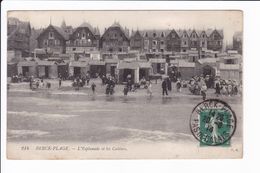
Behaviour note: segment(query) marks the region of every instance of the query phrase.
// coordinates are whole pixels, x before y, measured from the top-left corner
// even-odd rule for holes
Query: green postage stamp
[[[228,104],[223,101],[216,99],[210,99],[202,102],[197,105],[193,110],[191,115],[190,124],[191,131],[195,138],[199,140],[201,146],[207,145],[210,146],[215,146],[219,145],[224,146],[230,146],[230,140],[236,129],[236,117],[234,112]]]

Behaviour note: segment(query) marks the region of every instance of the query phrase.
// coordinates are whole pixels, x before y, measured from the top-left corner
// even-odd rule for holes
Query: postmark
[[[235,132],[236,128],[237,119],[235,113],[227,103],[221,100],[217,99],[208,99],[198,104],[193,110],[191,114],[190,121],[190,129],[194,137],[199,141],[201,146],[205,145],[210,146],[217,146],[221,145],[225,146],[230,145],[230,140]]]

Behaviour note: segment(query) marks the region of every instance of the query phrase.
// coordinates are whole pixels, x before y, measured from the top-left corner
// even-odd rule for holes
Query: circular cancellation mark
[[[235,113],[227,103],[221,100],[217,99],[208,99],[198,104],[193,110],[190,119],[190,129],[194,137],[199,141],[201,146],[205,145],[210,146],[226,145],[230,145],[230,140],[234,133],[236,129],[236,124],[237,122]]]

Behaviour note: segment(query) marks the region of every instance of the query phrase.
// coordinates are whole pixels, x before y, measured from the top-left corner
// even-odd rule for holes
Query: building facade
[[[128,30],[122,28],[119,23],[115,23],[107,29],[105,31],[100,40],[100,49],[104,52],[128,52],[128,51],[130,48],[130,42],[129,37]]]
[[[133,50],[143,51],[144,43],[143,37],[138,29],[136,32],[132,32],[132,34],[130,38],[130,49]]]
[[[242,43],[243,41],[242,36],[242,32],[236,32],[233,37],[233,49],[238,51],[239,54],[242,54]]]
[[[99,49],[99,41],[100,37],[99,30],[96,28],[94,28],[89,24],[85,22],[82,24],[77,28],[75,30],[69,37],[69,39],[66,44],[66,53],[81,52],[88,52],[95,51]]]
[[[178,52],[182,51],[181,50],[181,39],[177,32],[173,29],[167,36],[166,38],[166,42],[167,48],[166,46],[167,51]]]
[[[9,50],[16,51],[20,51],[23,57],[28,56],[29,56],[30,52],[30,41],[31,31],[31,27],[29,22],[22,22],[15,18],[12,18],[8,19],[8,36],[7,41],[8,41],[7,45],[7,49]]]
[[[49,53],[57,53],[62,54],[60,53],[65,53],[66,47],[66,40],[68,40],[69,36],[68,34],[63,31],[60,27],[54,26],[50,24],[47,28],[43,30],[37,38],[38,44],[38,48],[42,48],[46,50]]]
[[[221,30],[216,30],[216,29],[212,31],[209,31],[207,45],[207,49],[215,51],[222,51],[223,47],[223,31]]]

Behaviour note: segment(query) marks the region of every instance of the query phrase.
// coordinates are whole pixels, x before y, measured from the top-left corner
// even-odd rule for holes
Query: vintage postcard
[[[7,18],[7,53],[6,62],[2,57],[2,62],[7,64],[7,159],[184,159],[243,158],[243,152],[243,12],[238,10],[178,11],[171,10],[101,11],[21,11],[8,11]]]

